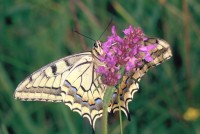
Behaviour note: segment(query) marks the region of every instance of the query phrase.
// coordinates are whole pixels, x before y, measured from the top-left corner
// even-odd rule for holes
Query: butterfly
[[[101,76],[98,75],[95,70],[98,66],[102,64],[98,56],[102,51],[102,44],[100,41],[96,41],[92,50],[88,52],[81,53],[68,56],[53,62],[43,67],[29,76],[23,81],[19,84],[14,94],[14,99],[19,99],[25,101],[34,101],[57,102],[62,102],[66,105],[73,111],[78,112],[82,116],[88,118],[91,125],[94,129],[96,120],[102,116],[103,110],[103,100],[104,94],[108,86],[102,83]],[[134,94],[139,88],[139,82],[142,76],[147,72],[149,68],[156,66],[173,56],[169,45],[166,41],[156,38],[148,38],[147,40],[143,41],[143,45],[147,46],[151,44],[157,44],[156,48],[151,51],[150,54],[153,59],[151,62],[142,61],[142,65],[138,68],[136,68],[137,71],[127,76],[123,76],[122,80],[118,87],[119,88],[117,93],[117,89],[112,96],[110,103],[108,107],[108,112],[115,112],[119,110],[119,104],[121,109],[130,120],[128,104],[133,98]],[[120,94],[120,103],[117,98],[119,92]]]

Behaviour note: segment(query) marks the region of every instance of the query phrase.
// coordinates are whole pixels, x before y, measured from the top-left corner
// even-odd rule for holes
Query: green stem
[[[108,106],[110,103],[111,98],[115,90],[115,88],[110,88],[106,89],[106,90],[104,94],[103,103],[103,125],[102,123],[103,134],[107,134],[108,130],[107,128],[108,124],[107,125],[108,115]]]
[[[103,134],[107,134],[108,133],[108,129],[107,126],[108,126],[107,122],[108,118],[108,105],[109,105],[111,101],[110,101],[112,97],[112,96],[116,89],[115,87],[109,87],[111,88],[107,88],[104,94],[103,101],[103,119],[102,124],[103,122],[102,126]],[[120,123],[120,126],[121,134],[123,134],[122,123],[121,108],[119,104]],[[120,68],[121,77],[122,76],[124,75],[124,68]],[[119,98],[120,96],[118,92],[118,101],[120,102],[119,100],[121,99]],[[122,82],[123,78],[122,78],[119,83],[120,84]],[[119,87],[119,85],[115,86],[117,87]],[[117,88],[117,90],[118,89],[120,88]]]
[[[103,130],[103,134],[107,134],[107,120],[108,116],[107,112],[108,106],[104,106],[103,111],[103,126],[102,124]]]
[[[120,101],[120,97],[119,88],[118,91],[118,101],[119,111],[120,125],[120,130],[121,134],[123,134],[123,130],[122,117],[121,110]]]

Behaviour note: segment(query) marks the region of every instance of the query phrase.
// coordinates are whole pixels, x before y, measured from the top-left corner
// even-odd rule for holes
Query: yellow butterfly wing
[[[129,102],[132,101],[134,93],[139,90],[139,82],[142,76],[147,72],[149,68],[156,66],[172,57],[172,53],[169,45],[166,41],[156,38],[147,38],[149,39],[145,41],[142,43],[146,46],[153,44],[157,44],[157,47],[153,50],[150,52],[151,56],[153,59],[152,61],[148,63],[144,60],[143,59],[142,65],[141,67],[136,69],[137,71],[134,73],[128,75],[130,76],[123,76],[123,79],[119,87],[120,99],[120,104],[119,102],[118,104],[117,94],[118,96],[117,89],[113,95],[112,102],[111,102],[109,110],[112,112],[118,111],[119,109],[119,104],[122,110],[128,118],[130,120],[128,105]]]
[[[94,127],[96,120],[96,119],[101,117],[103,112],[103,97],[106,86],[104,85],[98,86],[102,83],[100,77],[97,76],[95,69],[96,67],[94,63],[95,63],[93,58],[90,54],[90,56],[86,56],[81,59],[81,60],[77,61],[73,67],[70,70],[65,77],[67,79],[65,79],[62,87],[61,88],[62,91],[61,94],[63,97],[63,102],[70,107],[73,111],[77,112],[84,117],[88,118],[90,122],[94,129]]]
[[[87,53],[82,53],[66,57],[54,62],[49,64],[42,68],[32,74],[19,84],[14,94],[14,98],[26,101],[42,101],[59,102],[63,102],[70,107],[70,109],[74,111],[79,113],[80,115],[89,119],[91,125],[94,127],[96,119],[102,116],[103,108],[103,96],[106,86],[104,85],[98,86],[102,83],[100,77],[97,76],[95,69],[96,67],[93,56],[91,52],[85,52]]]
[[[14,98],[27,101],[43,101],[58,102],[62,101],[61,91],[61,87],[64,80],[64,76],[63,74],[64,72],[68,72],[75,62],[85,56],[90,55],[92,54],[88,52],[89,53],[83,53],[65,57],[61,59],[51,63],[40,69],[29,76],[23,81],[19,84],[14,94]]]

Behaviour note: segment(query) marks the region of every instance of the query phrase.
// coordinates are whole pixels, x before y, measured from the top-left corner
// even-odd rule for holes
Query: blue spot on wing
[[[103,103],[102,99],[98,98],[96,99],[95,100],[95,106],[97,110],[103,109]]]
[[[97,105],[98,104],[102,103],[102,100],[99,98],[98,97],[95,101]]]
[[[71,84],[66,80],[65,79],[65,84],[67,87],[71,87]]]

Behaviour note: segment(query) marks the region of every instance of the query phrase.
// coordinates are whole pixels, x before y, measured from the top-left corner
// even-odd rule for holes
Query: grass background
[[[169,42],[172,48],[173,56],[170,60],[157,67],[150,70],[140,83],[140,91],[134,96],[134,100],[129,105],[132,121],[129,123],[123,114],[123,126],[125,134],[169,134],[200,133],[200,121],[199,117],[200,113],[200,67],[199,69],[200,61],[199,55],[200,51],[200,3],[196,0],[164,0],[116,1],[112,0],[96,1],[88,0],[84,1],[78,0],[75,1],[59,0],[1,0],[0,9],[0,134],[60,134],[77,133],[86,134],[91,133],[91,129],[88,120],[71,111],[68,107],[60,103],[28,102],[21,102],[13,99],[13,94],[18,84],[29,74],[50,62],[68,55],[81,52],[92,48],[94,42],[74,33],[73,29],[78,31],[95,39],[98,39],[112,17],[113,19],[112,24],[116,25],[119,31],[127,27],[131,24],[142,28],[147,35],[162,38]],[[114,134],[119,133],[119,121],[117,113],[109,116],[109,133]],[[96,132],[101,134],[101,120],[99,119],[96,124]],[[107,36],[112,33],[109,27],[100,40],[105,41]]]

